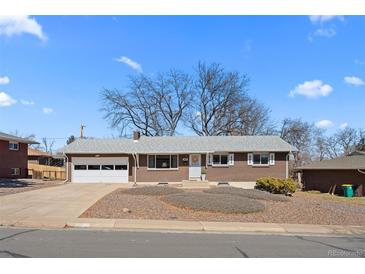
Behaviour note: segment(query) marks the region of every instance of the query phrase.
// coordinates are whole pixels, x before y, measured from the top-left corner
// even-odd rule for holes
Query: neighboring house
[[[335,187],[335,193],[340,194],[344,193],[341,184],[352,184],[355,192],[356,196],[365,196],[365,152],[355,152],[349,155],[330,160],[326,160],[314,162],[311,164],[296,168],[296,170],[300,172],[302,178],[301,180],[305,190],[317,190],[321,192],[329,192],[331,188]]]
[[[179,182],[187,180],[201,180],[202,171],[206,173],[207,180],[214,182],[224,181],[229,182],[254,182],[260,177],[269,176],[283,178],[288,177],[288,167],[289,153],[297,150],[278,136],[183,136],[147,137],[135,132],[132,139],[79,139],[62,149],[68,161],[68,181],[80,183],[85,182],[116,182],[120,183],[137,182]]]
[[[53,166],[63,167],[64,165],[64,158],[63,156],[55,155],[57,154],[53,155],[51,153],[47,152],[37,149],[29,147],[28,150],[28,164],[35,164]]]
[[[0,178],[23,178],[27,177],[28,150],[28,144],[36,144],[38,143],[28,139],[22,138],[4,133],[0,131]]]
[[[28,163],[36,164],[47,165],[51,162],[52,156],[50,153],[37,149],[29,147],[28,150]]]

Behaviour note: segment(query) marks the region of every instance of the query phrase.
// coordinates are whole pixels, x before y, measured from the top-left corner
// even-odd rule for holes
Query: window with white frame
[[[14,142],[10,141],[9,144],[9,150],[19,150],[19,143],[18,142]]]
[[[178,167],[178,155],[148,155],[148,169],[177,169]]]
[[[213,166],[224,166],[228,165],[228,154],[213,154],[213,163],[212,161]]]
[[[267,153],[254,153],[253,156],[253,165],[268,165],[269,163],[269,154]]]
[[[259,166],[264,166],[275,165],[275,154],[273,153],[248,153],[248,165]]]
[[[12,176],[16,176],[20,175],[20,168],[11,168],[11,174]]]

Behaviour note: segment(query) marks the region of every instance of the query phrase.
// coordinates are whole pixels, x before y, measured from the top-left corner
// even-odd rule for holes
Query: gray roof
[[[34,144],[39,144],[36,141],[12,135],[1,132],[0,133],[0,140],[11,141],[13,141],[21,143]]]
[[[310,164],[306,165],[305,166],[296,168],[298,170],[350,170],[365,169],[365,154],[360,152],[357,152],[352,154],[348,156],[341,157],[330,160],[317,161]]]
[[[79,139],[60,150],[65,153],[77,153],[81,154],[92,153],[109,153],[113,154],[122,153],[137,153],[141,154],[156,153],[197,153],[220,152],[249,152],[253,151],[274,152],[284,152],[295,151],[297,150],[278,136],[174,136],[152,137],[143,136],[137,141],[125,138],[117,139]]]

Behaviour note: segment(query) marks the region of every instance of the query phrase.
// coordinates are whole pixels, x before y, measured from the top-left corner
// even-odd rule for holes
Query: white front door
[[[189,180],[201,180],[201,155],[199,154],[191,154],[189,157]]]
[[[72,182],[79,183],[128,183],[128,157],[72,157]]]

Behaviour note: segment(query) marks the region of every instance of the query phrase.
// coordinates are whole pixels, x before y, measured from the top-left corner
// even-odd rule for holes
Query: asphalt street
[[[16,258],[35,257],[140,257],[148,258],[165,257],[238,257],[246,258],[257,257],[365,257],[365,235],[361,237],[357,236],[336,237],[326,236],[294,236],[246,234],[191,233],[165,232],[141,232],[119,231],[75,230],[51,230],[8,228],[0,228],[0,257]]]

